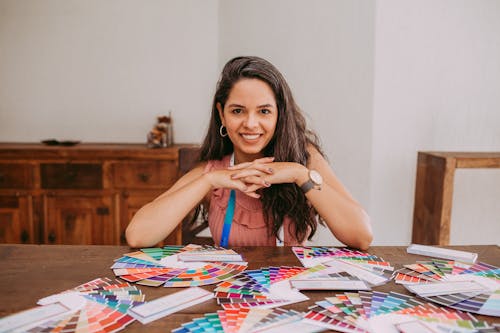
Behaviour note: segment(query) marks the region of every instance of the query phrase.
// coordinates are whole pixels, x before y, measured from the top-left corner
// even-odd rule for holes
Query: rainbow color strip
[[[190,244],[186,246],[166,246],[162,248],[145,248],[135,252],[127,253],[115,261],[111,268],[116,276],[126,281],[148,286],[183,287],[200,286],[218,283],[227,279],[234,275],[244,271],[247,267],[246,263],[232,262],[207,262],[204,264],[188,262],[182,263],[178,256],[180,254],[203,254],[206,258],[210,258],[210,253],[224,260],[224,255],[233,256],[238,253],[233,251],[219,247],[205,245],[203,246]],[[178,265],[175,267],[169,267],[169,264]]]
[[[329,297],[311,307],[304,317],[310,322],[314,322],[323,327],[344,332],[368,332],[375,328],[370,326],[379,315],[383,320],[390,321],[389,315],[399,315],[404,316],[404,322],[417,322],[424,327],[440,327],[440,332],[455,332],[464,329],[480,332],[492,328],[487,322],[479,320],[469,313],[436,306],[431,303],[427,303],[410,296],[396,293],[370,292],[362,291],[358,293],[344,293]]]
[[[313,325],[300,325],[304,314],[293,310],[288,310],[280,308],[268,309],[257,309],[239,308],[237,309],[232,309],[217,311],[217,313],[209,313],[200,318],[196,318],[190,322],[182,324],[182,326],[171,331],[175,333],[206,332],[227,333],[265,331],[271,329],[276,332],[279,331],[286,331],[285,327],[291,327],[293,331],[304,333],[321,331]]]
[[[115,332],[123,329],[135,319],[126,313],[129,308],[138,305],[143,304],[145,298],[139,289],[129,284],[118,281],[114,282],[107,278],[99,278],[78,286],[64,292],[78,292],[85,297],[86,303],[82,309],[65,317],[43,323],[28,330],[30,332]]]
[[[307,270],[306,268],[293,266],[280,266],[276,267],[267,267],[259,269],[245,271],[226,280],[217,285],[214,291],[218,303],[226,310],[231,309],[278,306],[290,302],[286,295],[282,298],[273,297],[271,293],[271,285],[277,283],[287,280]]]

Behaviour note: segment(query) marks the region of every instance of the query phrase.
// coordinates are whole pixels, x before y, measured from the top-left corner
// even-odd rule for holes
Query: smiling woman
[[[160,241],[174,229],[190,211],[200,205],[207,208],[208,223],[215,243],[222,246],[298,245],[311,238],[316,231],[318,223],[325,223],[337,239],[349,246],[364,249],[371,243],[372,235],[369,219],[362,207],[352,197],[338,179],[324,157],[316,134],[307,128],[304,117],[295,102],[289,87],[282,75],[270,62],[257,57],[237,57],[227,63],[222,72],[213,101],[210,124],[202,146],[199,164],[159,197],[139,210],[129,225],[126,234],[129,244],[133,247],[151,246]]]

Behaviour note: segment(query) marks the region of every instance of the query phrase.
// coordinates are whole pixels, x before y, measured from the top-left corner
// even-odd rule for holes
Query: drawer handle
[[[150,174],[143,173],[139,173],[141,174],[138,174],[139,179],[143,182],[146,183],[150,180],[151,176]]]
[[[105,206],[101,206],[103,207],[97,207],[96,210],[97,215],[103,216],[104,215],[109,215],[110,213],[109,208]]]
[[[48,239],[49,243],[54,243],[56,240],[56,236],[54,232],[50,232],[48,236]]]
[[[21,243],[26,243],[28,242],[30,237],[29,238],[29,234],[27,230],[23,230],[21,234]]]

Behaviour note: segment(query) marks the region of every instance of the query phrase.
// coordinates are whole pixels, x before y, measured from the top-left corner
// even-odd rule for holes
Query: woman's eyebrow
[[[263,108],[268,107],[266,108],[272,107],[270,108],[275,107],[274,105],[270,104],[262,104],[264,105],[259,105],[258,108]]]
[[[258,105],[257,108],[271,108],[276,107],[272,104],[266,103],[267,104]],[[239,104],[233,103],[230,104],[226,106],[228,107],[235,108],[233,107],[242,108],[247,108],[244,106]]]
[[[246,108],[242,105],[238,105],[240,104],[231,103],[233,104],[230,104],[226,107],[231,107]]]

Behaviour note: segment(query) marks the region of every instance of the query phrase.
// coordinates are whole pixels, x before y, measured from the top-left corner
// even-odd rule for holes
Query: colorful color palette
[[[132,285],[118,281],[112,281],[106,278],[98,278],[57,295],[49,296],[54,300],[67,293],[76,293],[85,299],[84,306],[79,310],[66,316],[40,324],[27,330],[28,332],[115,332],[124,328],[129,324],[135,320],[127,314],[127,310],[132,307],[144,303],[144,296],[139,289]]]
[[[305,333],[312,332],[318,332],[323,329],[318,326],[302,322],[303,317],[303,313],[292,310],[288,310],[280,308],[268,309],[242,308],[217,311],[217,313],[210,313],[200,318],[196,318],[192,321],[184,324],[178,328],[171,331],[175,333],[206,332],[228,333],[247,332],[265,332],[268,330],[275,332],[286,332],[288,331]]]
[[[394,278],[396,283],[405,285],[409,290],[430,301],[456,309],[491,316],[500,316],[500,268],[484,263],[469,264],[450,260],[436,259],[432,259],[427,261],[419,261],[413,264],[406,265],[401,269],[395,272]],[[465,282],[476,283],[480,286],[482,286],[481,290],[472,291],[461,289],[455,286],[463,286]],[[434,290],[433,294],[419,292],[424,288],[416,288],[423,284],[428,284],[430,288],[425,288]]]
[[[436,306],[431,303],[427,303],[410,296],[396,293],[370,292],[363,292],[356,293],[342,293],[315,303],[304,316],[308,322],[314,323],[325,328],[342,332],[386,332],[390,331],[399,332],[409,332],[404,330],[398,330],[399,325],[411,323],[413,327],[420,327],[420,330],[410,332],[480,332],[487,331],[492,328],[487,322],[479,320],[469,313],[458,310],[453,310]]]
[[[267,267],[255,270],[251,270],[245,271],[217,285],[214,291],[218,303],[225,309],[264,307],[262,308],[274,307],[307,300],[308,298],[296,290],[292,289],[288,280],[293,277],[307,270],[303,267],[280,266],[276,267]]]
[[[320,265],[325,265],[331,267],[336,268],[336,273],[344,272],[366,283],[371,286],[376,286],[384,284],[390,281],[394,270],[390,263],[377,256],[364,252],[347,248],[325,247],[293,247],[292,250],[301,263],[306,267],[312,267]]]
[[[166,246],[162,248],[146,248],[126,254],[115,261],[111,268],[116,276],[126,281],[148,286],[183,287],[202,286],[221,282],[246,269],[248,263],[233,260],[241,256],[232,250],[208,245],[203,246],[190,244],[186,246]],[[185,255],[190,261],[183,261],[181,255]],[[203,258],[203,261],[192,261],[192,258]]]

